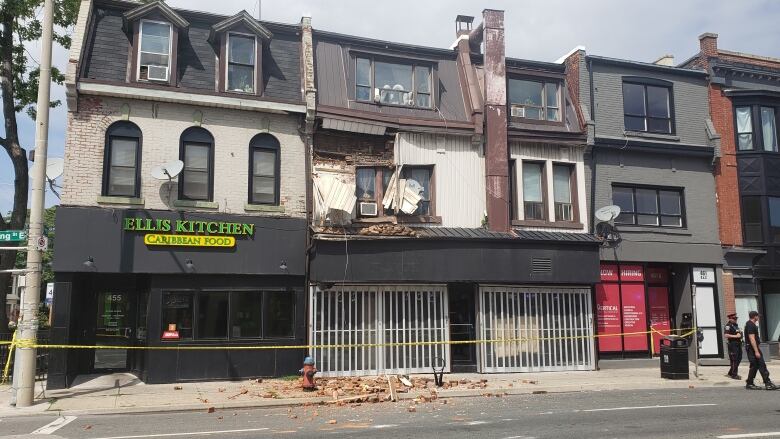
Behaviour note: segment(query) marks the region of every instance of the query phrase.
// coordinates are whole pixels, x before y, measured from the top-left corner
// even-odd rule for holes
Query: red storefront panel
[[[600,269],[600,275],[602,281],[611,281],[616,282],[619,280],[618,273],[618,269],[617,265],[613,264],[601,264]]]
[[[623,328],[624,333],[643,332],[648,330],[645,303],[645,294],[644,285],[639,283],[623,283],[621,286],[622,312]],[[637,351],[648,350],[647,335],[643,333],[634,335],[624,335],[624,350],[629,351]]]
[[[596,289],[597,327],[597,333],[600,335],[599,340],[599,352],[620,352],[622,349],[621,336],[608,336],[611,334],[621,334],[620,291],[618,284],[597,284]]]
[[[668,299],[668,287],[648,287],[648,298],[650,310],[650,317],[651,327],[663,335],[653,332],[652,338],[654,346],[654,353],[660,353],[660,341],[663,336],[668,334],[671,327],[669,306]]]
[[[644,275],[643,266],[639,265],[620,265],[620,280],[623,282],[644,282]]]
[[[649,267],[647,270],[647,277],[648,283],[653,284],[657,284],[664,285],[668,284],[668,269],[661,267]]]

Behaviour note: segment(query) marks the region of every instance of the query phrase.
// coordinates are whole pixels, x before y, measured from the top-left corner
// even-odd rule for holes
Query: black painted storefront
[[[304,263],[306,224],[304,219],[278,218],[193,212],[112,209],[62,206],[58,210],[56,224],[58,235],[54,257],[55,286],[51,342],[59,344],[145,347],[174,346],[189,347],[306,345],[306,298],[304,290]],[[131,371],[147,384],[193,380],[226,379],[287,375],[298,371],[305,349],[233,350],[226,349],[126,350],[67,349],[50,352],[48,388],[68,387],[77,375],[119,370]],[[236,236],[235,246],[226,248],[163,246],[147,246],[144,241],[145,232],[124,231],[124,218],[158,219],[252,224],[253,234]],[[170,323],[176,323],[180,339],[162,340],[162,334]]]

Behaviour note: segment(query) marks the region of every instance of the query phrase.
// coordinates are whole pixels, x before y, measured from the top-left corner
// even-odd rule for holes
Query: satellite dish
[[[177,160],[158,166],[154,167],[151,172],[152,177],[158,180],[170,180],[177,177],[182,170],[183,170],[184,164],[181,160]]]
[[[602,221],[608,222],[613,220],[619,216],[621,212],[620,207],[615,205],[609,205],[598,209],[595,213],[596,218]]]
[[[46,175],[47,179],[51,181],[55,180],[60,177],[63,173],[64,165],[64,158],[49,158],[47,161],[46,171]]]

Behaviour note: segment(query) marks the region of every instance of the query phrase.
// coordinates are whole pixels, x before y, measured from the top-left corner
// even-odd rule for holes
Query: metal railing
[[[46,378],[48,370],[48,349],[42,348],[37,348],[36,353],[36,380],[43,380]],[[4,368],[12,348],[10,344],[2,344],[0,347],[0,368]],[[49,330],[39,330],[38,335],[38,344],[49,344]],[[8,342],[12,340],[13,333],[7,334],[0,334],[0,341]],[[9,378],[13,373],[14,356],[11,359],[9,370]]]

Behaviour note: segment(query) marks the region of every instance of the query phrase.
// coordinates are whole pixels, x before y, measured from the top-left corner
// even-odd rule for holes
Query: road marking
[[[58,418],[46,425],[32,432],[31,434],[36,434],[49,435],[68,424],[77,418],[76,416],[65,416]]]
[[[780,437],[780,432],[766,432],[764,433],[753,433],[741,434],[725,435],[717,436],[718,439],[735,439],[746,438],[769,437]]]
[[[379,425],[375,425],[371,427],[375,429],[380,429],[396,427],[399,425],[395,424],[381,424]]]
[[[465,423],[465,425],[472,426],[486,424],[488,423],[485,421],[475,420],[477,421],[472,421]]]
[[[170,437],[184,436],[205,435],[223,434],[232,433],[240,433],[266,431],[270,428],[253,428],[251,429],[240,429],[232,430],[210,431],[190,432],[180,433],[172,433],[156,434],[138,435],[118,436],[95,438],[96,439],[136,439],[147,438]]]
[[[593,409],[581,410],[583,412],[616,411],[625,410],[656,409],[669,408],[696,407],[711,406],[717,406],[717,404],[711,403],[704,403],[700,404],[690,404],[668,405],[641,406],[626,407],[606,408]]]

